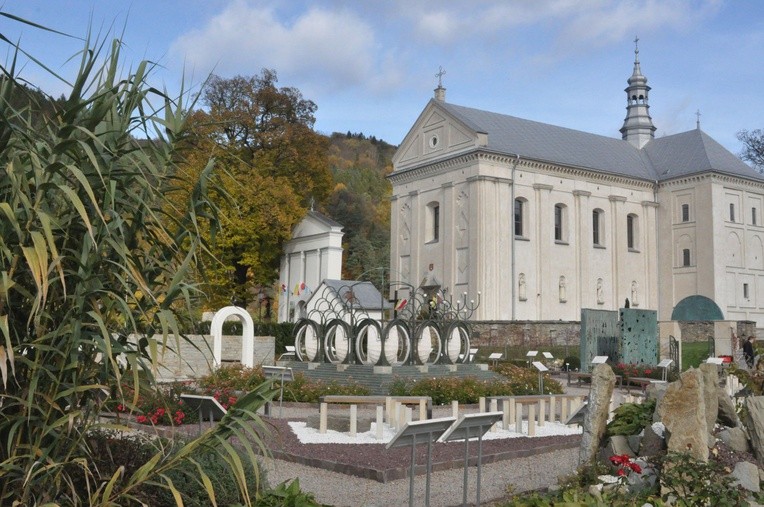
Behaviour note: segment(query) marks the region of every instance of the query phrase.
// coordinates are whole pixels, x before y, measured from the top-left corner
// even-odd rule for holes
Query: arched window
[[[605,242],[605,234],[604,211],[598,208],[593,210],[592,217],[592,232],[593,244],[596,246],[604,246]]]
[[[439,204],[436,200],[427,204],[426,223],[426,233],[425,240],[427,243],[436,242],[439,240],[440,218],[440,209]]]
[[[627,245],[628,249],[633,250],[637,250],[639,246],[638,241],[639,234],[638,221],[638,216],[634,214],[628,214],[627,217]]]
[[[567,207],[563,204],[559,203],[554,205],[554,241],[563,243],[567,242]]]
[[[516,198],[514,202],[514,233],[515,237],[525,238],[527,229],[527,200],[523,198]]]

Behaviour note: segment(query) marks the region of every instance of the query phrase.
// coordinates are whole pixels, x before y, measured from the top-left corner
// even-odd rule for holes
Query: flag
[[[398,302],[395,308],[396,311],[400,311],[404,308],[406,307],[408,301],[404,298]]]
[[[299,296],[300,294],[300,285],[298,282],[295,286],[293,293],[294,295]]]

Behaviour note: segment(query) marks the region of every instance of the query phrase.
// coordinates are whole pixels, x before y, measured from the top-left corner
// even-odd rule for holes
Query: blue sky
[[[446,71],[443,80],[449,102],[619,138],[627,101],[623,90],[633,67],[635,36],[639,36],[640,64],[651,88],[650,111],[659,137],[695,128],[698,109],[702,129],[736,154],[741,147],[735,136],[738,130],[764,128],[764,64],[764,2],[757,0],[442,0],[438,2],[415,0],[132,0],[0,0],[1,10],[82,38],[90,26],[96,32],[123,35],[127,64],[149,59],[162,65],[152,81],[173,93],[179,90],[182,77],[198,86],[211,71],[224,77],[255,74],[264,67],[277,70],[280,85],[296,87],[318,106],[316,129],[324,133],[353,131],[375,136],[393,144],[399,144],[437,87],[436,73],[441,65]],[[66,76],[75,69],[65,60],[82,47],[82,41],[45,33],[0,17],[0,32]],[[24,66],[22,75],[54,95],[67,92],[64,86],[30,63]],[[3,46],[3,61],[8,62],[9,49]]]

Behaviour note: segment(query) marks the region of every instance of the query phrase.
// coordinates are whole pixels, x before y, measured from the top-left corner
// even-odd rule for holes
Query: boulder
[[[748,431],[751,446],[754,455],[760,462],[764,462],[764,396],[751,396],[746,398],[745,403],[746,409],[746,416],[745,425]]]
[[[721,431],[717,434],[718,438],[734,451],[739,452],[746,452],[750,451],[748,437],[745,432],[741,427],[735,427],[731,428],[727,428]]]
[[[584,418],[583,431],[579,452],[579,462],[583,464],[592,462],[596,457],[603,437],[605,433],[611,398],[615,385],[616,377],[609,365],[605,364],[598,364],[592,369],[591,386],[586,414]]]
[[[615,435],[608,438],[604,447],[602,448],[601,453],[602,460],[609,463],[609,457],[614,456],[626,455],[635,459],[636,455],[629,443],[628,437],[621,435]]]
[[[717,390],[718,409],[717,422],[728,427],[736,427],[740,425],[740,421],[736,411],[734,402],[725,389],[720,387]]]
[[[740,486],[746,490],[758,493],[760,491],[759,472],[757,465],[749,462],[738,462],[730,476],[735,479],[735,484]]]
[[[699,366],[703,377],[703,393],[705,404],[705,408],[707,428],[709,432],[713,431],[717,418],[719,407],[718,393],[719,385],[719,376],[718,372],[719,366],[715,364],[704,363]]]
[[[702,372],[697,369],[691,368],[681,374],[678,380],[669,384],[663,397],[656,406],[656,415],[666,428],[667,449],[671,452],[688,453],[697,460],[707,462],[709,453],[708,442],[709,429],[707,425],[704,392],[704,381]]]
[[[645,427],[640,444],[639,451],[639,456],[652,457],[661,454],[666,448],[666,442],[663,436],[657,434],[652,425]]]

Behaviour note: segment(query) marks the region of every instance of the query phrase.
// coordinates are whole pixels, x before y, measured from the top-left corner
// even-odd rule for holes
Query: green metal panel
[[[676,321],[701,321],[724,320],[723,312],[713,300],[704,296],[698,295],[694,295],[685,298],[676,305],[672,313],[671,320]]]
[[[581,309],[581,318],[580,351],[581,371],[588,372],[591,368],[590,364],[592,359],[597,355],[598,348],[598,344],[601,338],[613,337],[618,335],[618,312],[614,311],[586,309]]]
[[[620,343],[620,361],[624,363],[635,364],[656,365],[658,361],[659,346],[657,312],[653,310],[644,310],[629,308],[624,308],[619,311]]]

